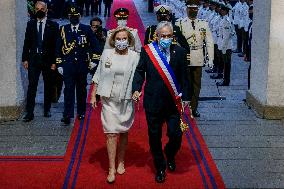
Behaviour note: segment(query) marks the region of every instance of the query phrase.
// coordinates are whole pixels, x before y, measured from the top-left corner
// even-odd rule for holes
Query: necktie
[[[193,30],[195,30],[195,23],[193,19],[191,22]]]
[[[162,52],[165,57],[167,57],[167,53],[166,49],[162,49]]]
[[[39,54],[40,53],[42,53],[42,40],[43,42],[42,35],[42,21],[40,21],[39,26],[38,32],[37,35],[37,40],[38,38],[37,42],[39,42],[37,44]]]
[[[76,30],[76,26],[73,26],[73,33],[77,33]]]

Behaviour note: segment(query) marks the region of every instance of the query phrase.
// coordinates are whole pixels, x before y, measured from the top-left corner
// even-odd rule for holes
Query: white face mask
[[[119,50],[125,50],[128,46],[128,40],[115,40],[115,47]]]
[[[117,20],[117,25],[121,27],[126,27],[127,23],[127,20]]]

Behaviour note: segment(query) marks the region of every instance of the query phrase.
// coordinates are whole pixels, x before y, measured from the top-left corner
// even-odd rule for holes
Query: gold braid
[[[75,47],[76,42],[75,40],[71,43],[67,44],[69,45],[69,48],[67,45],[66,37],[64,29],[64,25],[61,30],[61,36],[63,40],[63,44],[64,43],[62,48],[62,52],[64,56],[65,55],[69,54],[71,50]]]

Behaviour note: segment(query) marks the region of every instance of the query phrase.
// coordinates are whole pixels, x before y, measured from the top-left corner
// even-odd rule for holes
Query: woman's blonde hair
[[[115,39],[116,35],[120,32],[127,32],[128,39],[128,43],[130,47],[134,46],[135,42],[135,40],[132,34],[129,30],[128,28],[124,27],[120,27],[116,29],[112,32],[112,33],[109,39],[109,43],[110,47],[115,48]]]

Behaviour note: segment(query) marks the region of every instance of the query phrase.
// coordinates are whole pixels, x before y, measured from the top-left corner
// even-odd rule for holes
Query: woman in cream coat
[[[99,65],[93,78],[95,85],[92,94],[91,103],[93,108],[97,107],[96,94],[100,95],[102,106],[101,118],[104,131],[106,135],[106,140],[109,162],[109,171],[107,179],[107,183],[113,183],[115,180],[115,173],[122,174],[125,172],[124,161],[125,152],[128,141],[128,131],[132,125],[134,120],[134,105],[132,99],[132,82],[135,70],[139,60],[139,56],[136,52],[127,48],[134,45],[134,39],[130,31],[126,28],[117,28],[112,34],[109,41],[109,45],[114,48],[110,49],[106,49],[103,51]],[[117,170],[115,164],[116,152],[117,150],[117,155],[118,165]],[[119,138],[119,144],[117,145],[118,136]]]

